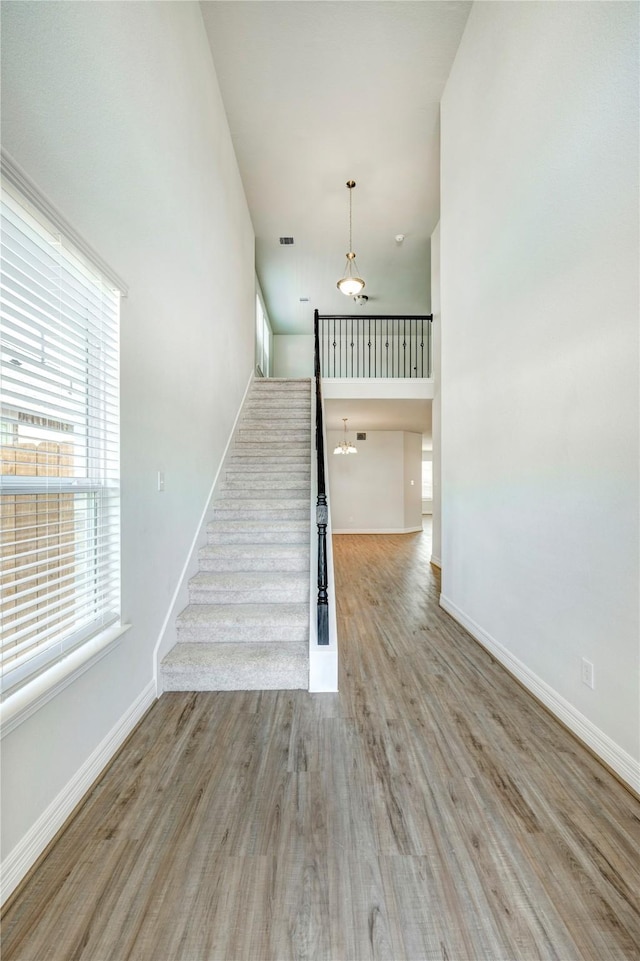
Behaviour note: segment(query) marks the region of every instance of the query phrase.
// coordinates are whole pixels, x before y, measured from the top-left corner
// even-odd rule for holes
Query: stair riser
[[[266,521],[248,517],[240,519],[231,519],[224,516],[208,523],[207,528],[207,534],[223,532],[239,532],[258,535],[271,534],[277,536],[287,533],[301,533],[308,537],[309,531],[310,519],[308,515],[304,520],[287,518],[283,519],[271,518]]]
[[[311,480],[311,474],[298,470],[287,470],[277,474],[273,471],[261,474],[257,471],[243,471],[234,470],[225,472],[223,490],[235,489],[240,490],[246,490],[246,488],[272,490],[278,486],[281,490],[287,489],[291,490],[298,487],[308,491]]]
[[[225,489],[246,489],[249,485],[252,489],[271,488],[277,485],[282,489],[287,487],[296,488],[305,488],[309,491],[310,481],[310,472],[294,471],[269,472],[251,471],[234,471],[226,471]]]
[[[308,423],[310,415],[310,406],[308,405],[301,407],[284,404],[265,404],[267,403],[254,406],[246,406],[243,411],[243,419],[268,420],[276,420],[283,422],[290,420],[302,421]]]
[[[311,395],[311,382],[296,384],[274,383],[267,386],[260,384],[254,384],[248,395],[248,401],[255,400],[256,397],[267,398],[276,393],[281,393],[298,394],[309,398]]]
[[[275,643],[280,641],[289,642],[301,642],[308,641],[309,631],[308,624],[288,627],[275,624],[261,627],[257,631],[254,625],[217,625],[211,628],[204,626],[177,626],[177,636],[179,642],[188,643]]]
[[[238,426],[242,428],[249,424],[255,423],[259,427],[266,426],[272,429],[282,429],[291,430],[302,427],[310,430],[310,411],[300,413],[295,415],[288,408],[285,413],[278,410],[270,411],[266,411],[263,409],[259,412],[248,412],[244,411]]]
[[[311,408],[310,398],[307,396],[303,398],[299,398],[288,396],[284,396],[280,398],[264,397],[249,399],[243,408],[243,413],[252,412],[260,412],[272,410],[292,412],[299,411],[299,416],[305,416],[310,412]]]
[[[276,434],[296,432],[297,434],[310,432],[311,428],[311,424],[310,417],[285,419],[276,414],[273,414],[262,419],[258,417],[246,417],[241,420],[238,426],[240,432],[248,429],[254,431],[266,431],[268,438],[276,439]]]
[[[228,463],[227,475],[245,476],[249,474],[263,474],[288,476],[293,473],[295,476],[304,475],[307,479],[310,475],[309,455],[307,451],[306,455],[289,459],[253,456],[249,453],[242,455],[233,454]]]
[[[229,557],[241,559],[243,558],[248,559],[256,554],[256,550],[251,549],[227,547],[223,548],[213,548],[205,546],[200,549],[199,554],[200,560],[205,560],[216,557]],[[269,559],[274,562],[287,559],[293,557],[301,557],[305,556],[305,551],[301,548],[293,548],[287,545],[275,546],[267,547],[260,547],[261,555]]]
[[[259,442],[248,442],[240,443],[236,440],[230,462],[232,464],[249,462],[280,467],[290,464],[295,465],[301,462],[310,464],[311,451],[310,442],[307,446],[301,445],[271,445],[267,448]]]
[[[292,394],[285,392],[268,396],[254,396],[249,399],[241,411],[243,415],[250,411],[257,411],[261,412],[270,410],[281,411],[300,412],[299,416],[303,417],[309,415],[311,408],[311,404],[310,395]]]
[[[269,642],[277,639],[308,642],[309,634],[309,610],[308,599],[304,603],[289,605],[279,603],[269,604],[189,605],[177,618],[177,629],[184,640],[193,639],[197,642],[211,641],[230,639],[243,641],[261,639],[263,635]]]
[[[245,519],[253,522],[258,521],[262,521],[268,523],[274,520],[298,520],[302,521],[309,518],[309,507],[305,510],[295,510],[283,508],[270,510],[267,508],[263,507],[259,509],[248,510],[244,508],[235,508],[227,510],[220,508],[214,509],[214,517],[223,520],[241,520]]]
[[[267,493],[269,492],[256,492],[250,497],[245,498],[230,496],[221,501],[216,501],[213,506],[214,514],[216,510],[237,509],[259,510],[263,508],[268,509],[304,509],[309,507],[309,497],[306,493],[301,497],[293,497],[289,492],[285,492],[285,496],[278,499]]]
[[[278,420],[243,420],[238,429],[238,440],[242,440],[246,434],[256,434],[265,435],[265,440],[270,441],[297,440],[301,442],[311,433],[311,426],[308,420],[292,420],[284,421]]]
[[[248,433],[258,435],[263,444],[269,443],[294,444],[298,446],[303,446],[311,432],[310,419],[303,422],[293,421],[284,422],[272,419],[261,421],[257,420],[251,421],[245,421],[239,424],[236,434],[236,441]]]
[[[212,546],[221,545],[260,545],[281,544],[298,545],[309,544],[310,538],[309,531],[282,531],[278,532],[266,531],[262,533],[251,531],[227,531],[218,530],[208,533],[207,543]]]
[[[252,690],[308,690],[308,660],[301,656],[293,668],[268,670],[261,666],[259,681],[249,668],[235,671],[231,674],[223,674],[216,667],[206,672],[200,669],[196,672],[177,672],[164,668],[162,672],[163,680],[163,690],[168,692],[193,691],[229,691]]]
[[[260,387],[254,387],[251,391],[248,399],[253,401],[257,398],[268,398],[281,395],[285,396],[311,399],[311,391],[310,384],[293,385],[279,384],[275,384],[266,389],[260,389]]]
[[[293,464],[302,463],[306,466],[310,465],[311,452],[310,445],[302,444],[289,445],[281,444],[275,452],[272,446],[268,448],[257,443],[252,444],[249,448],[245,445],[239,447],[236,441],[230,456],[230,463],[244,464],[252,462],[287,466]]]
[[[199,563],[199,570],[205,572],[308,572],[309,568],[308,550],[306,555],[276,558],[268,557],[260,557],[258,553],[242,557],[201,557]]]
[[[235,590],[210,588],[201,588],[189,587],[189,604],[210,604],[285,603],[302,603],[309,600],[309,584],[300,585],[291,584],[280,587],[270,585],[263,587],[259,587]]]
[[[294,393],[297,391],[304,391],[311,394],[311,378],[303,377],[297,380],[293,380],[283,377],[270,377],[263,380],[255,380],[251,386],[251,392],[255,394],[262,393],[268,394],[275,390],[285,390]]]
[[[243,410],[250,408],[259,408],[277,405],[294,407],[302,409],[310,409],[311,405],[311,397],[310,392],[301,392],[298,394],[291,394],[287,392],[280,392],[281,396],[265,393],[259,395],[253,394],[248,398]]]
[[[241,429],[236,433],[232,456],[247,454],[246,446],[249,441],[252,446],[251,454],[272,459],[277,458],[291,458],[310,457],[311,439],[311,430],[297,431],[289,438],[283,435],[282,431],[267,432],[263,429],[247,431]],[[240,435],[247,433],[257,436],[249,437]]]
[[[285,456],[298,457],[306,457],[309,464],[311,453],[311,433],[308,429],[294,432],[262,429],[255,426],[246,430],[241,429],[237,432],[233,452],[241,454],[251,452],[256,456],[275,458]]]
[[[277,482],[268,486],[266,484],[261,486],[253,485],[249,487],[229,487],[225,485],[218,495],[220,499],[217,503],[223,504],[224,500],[254,500],[258,498],[263,499],[283,500],[287,495],[296,500],[309,500],[310,490],[308,486],[304,488],[294,487],[288,488]]]
[[[263,454],[269,457],[276,457],[282,454],[286,454],[290,451],[298,457],[305,454],[309,457],[311,453],[311,434],[306,438],[297,433],[295,437],[288,437],[274,433],[273,440],[266,436],[264,431],[248,431],[236,439],[234,450],[242,453]]]
[[[271,675],[263,672],[259,684],[252,675],[246,672],[246,677],[238,675],[228,678],[222,678],[218,672],[214,670],[208,675],[201,672],[192,675],[184,674],[175,674],[168,670],[163,669],[163,692],[195,692],[234,691],[297,690],[308,690],[308,662],[301,660],[294,678],[290,672],[275,672]]]

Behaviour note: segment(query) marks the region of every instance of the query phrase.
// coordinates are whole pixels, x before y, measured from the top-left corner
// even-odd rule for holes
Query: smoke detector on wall
[[[353,297],[354,302],[359,306],[363,306],[367,302],[369,298],[366,294],[358,294]]]

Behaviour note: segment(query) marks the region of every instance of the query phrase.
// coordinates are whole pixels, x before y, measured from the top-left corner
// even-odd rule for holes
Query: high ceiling
[[[423,0],[295,0],[202,0],[201,5],[256,236],[256,266],[274,333],[310,333],[314,306],[324,313],[352,313],[361,309],[335,289],[343,272],[348,244],[348,178],[358,183],[353,192],[353,242],[371,313],[427,313],[430,307],[429,238],[439,218],[439,102],[472,4]],[[279,237],[294,237],[293,246],[281,246]],[[401,246],[394,239],[399,233],[406,236]]]

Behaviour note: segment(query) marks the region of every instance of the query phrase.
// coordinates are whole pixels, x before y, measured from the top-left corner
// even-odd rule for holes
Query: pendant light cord
[[[356,185],[356,182],[352,180],[348,180],[346,185],[349,191],[349,249],[348,253],[353,253],[352,234],[352,192]]]

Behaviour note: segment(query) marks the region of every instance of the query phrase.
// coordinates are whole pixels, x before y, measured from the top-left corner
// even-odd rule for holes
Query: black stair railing
[[[324,433],[321,379],[319,326],[319,315],[316,309],[314,316],[314,337],[315,341],[314,362],[316,401],[316,446],[317,468],[317,492],[316,517],[318,540],[317,579],[317,645],[329,645],[328,588],[327,543],[328,509],[326,490],[324,446]]]
[[[431,335],[432,315],[378,315],[374,316],[352,315],[320,315],[316,312],[318,330],[317,345],[320,360],[321,376],[327,378],[429,378],[431,374]]]

